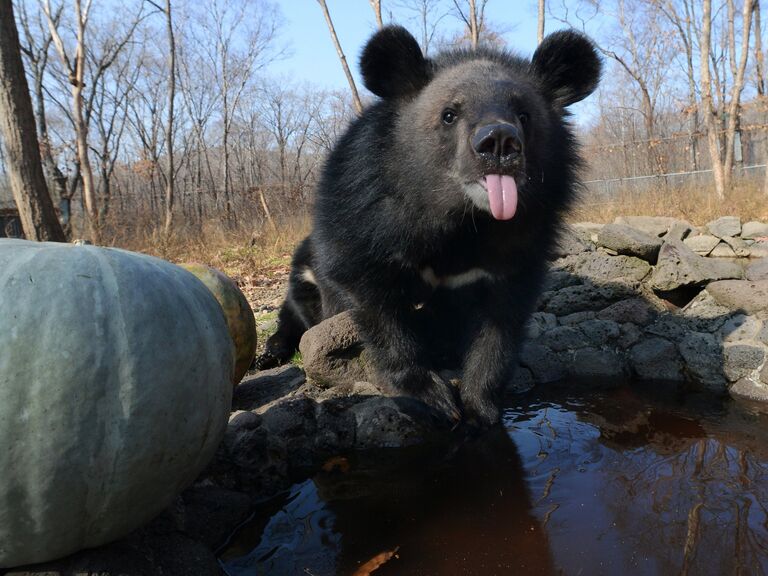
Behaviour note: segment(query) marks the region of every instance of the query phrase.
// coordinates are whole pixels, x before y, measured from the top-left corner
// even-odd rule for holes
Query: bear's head
[[[405,174],[413,188],[429,196],[425,201],[449,211],[461,212],[469,202],[498,220],[511,220],[521,207],[548,204],[534,200],[546,196],[568,195],[578,162],[565,108],[591,94],[597,86],[601,70],[601,62],[591,41],[581,34],[571,31],[556,32],[545,38],[529,61],[503,51],[488,49],[448,51],[431,60],[424,57],[415,39],[403,27],[389,26],[376,33],[368,42],[361,57],[361,70],[366,87],[382,99],[394,118],[393,138],[399,164],[396,169]]]

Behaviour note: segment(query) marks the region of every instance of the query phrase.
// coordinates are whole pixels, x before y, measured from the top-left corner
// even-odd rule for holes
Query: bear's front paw
[[[281,359],[268,352],[266,352],[254,358],[249,370],[265,370],[277,367],[284,363]]]
[[[397,393],[401,393],[420,401],[437,411],[440,415],[444,415],[454,424],[461,420],[461,413],[457,401],[457,392],[451,385],[434,372],[426,369],[410,369],[397,372],[388,378],[391,388]]]
[[[495,425],[501,421],[501,411],[497,402],[490,398],[469,394],[462,393],[462,400],[466,425],[482,428],[487,428]]]

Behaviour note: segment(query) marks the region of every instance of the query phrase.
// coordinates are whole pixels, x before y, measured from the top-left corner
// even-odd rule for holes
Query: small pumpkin
[[[115,249],[0,239],[0,568],[49,560],[120,538],[159,514],[209,463],[225,431],[231,406],[234,351],[222,310],[208,289],[190,273],[163,260]]]
[[[180,264],[185,269],[189,271],[204,283],[218,301],[223,310],[236,351],[236,357],[233,384],[238,384],[248,370],[254,358],[257,345],[257,334],[254,314],[245,296],[234,281],[225,274],[214,268],[198,263]]]

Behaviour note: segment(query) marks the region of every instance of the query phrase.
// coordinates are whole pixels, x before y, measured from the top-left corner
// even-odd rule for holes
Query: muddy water
[[[294,486],[288,495],[269,503],[234,538],[220,560],[230,576],[295,574],[312,575],[354,574],[358,569],[378,566],[374,575],[553,574],[678,574],[768,574],[768,415],[754,406],[696,395],[662,392],[645,384],[641,389],[626,385],[609,389],[552,388],[510,399],[503,428],[473,439],[458,439],[439,447],[334,459],[317,476]]]

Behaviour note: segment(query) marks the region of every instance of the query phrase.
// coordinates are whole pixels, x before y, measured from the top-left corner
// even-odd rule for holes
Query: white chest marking
[[[307,267],[301,272],[300,277],[305,281],[312,284],[317,285],[317,281],[315,276],[311,268]]]
[[[488,280],[493,279],[493,275],[481,268],[473,268],[459,274],[438,277],[430,267],[421,270],[421,278],[428,284],[434,288],[441,287],[452,289],[460,288],[472,284],[481,280]]]

